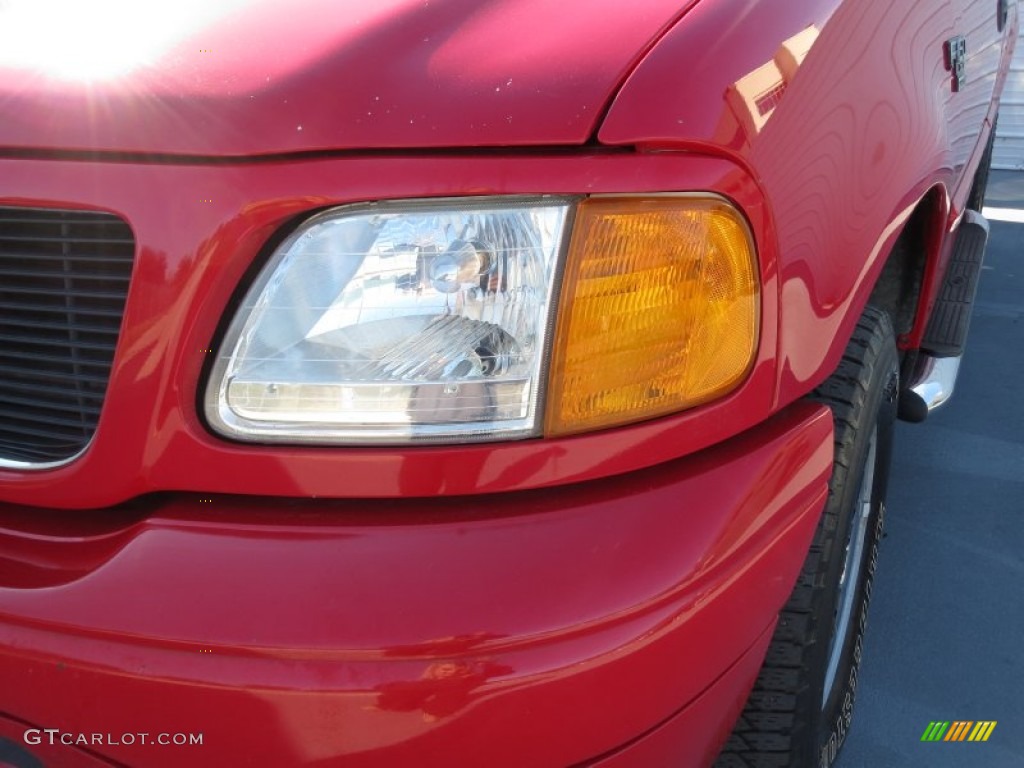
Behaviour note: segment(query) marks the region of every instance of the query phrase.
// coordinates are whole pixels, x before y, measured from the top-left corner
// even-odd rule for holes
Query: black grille
[[[0,459],[32,463],[57,462],[71,458],[85,448],[94,433],[105,394],[127,294],[134,253],[134,238],[128,225],[118,217],[104,213],[0,206]]]

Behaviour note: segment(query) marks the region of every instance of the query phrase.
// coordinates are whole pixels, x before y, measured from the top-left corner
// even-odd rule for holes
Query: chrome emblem
[[[967,53],[966,38],[962,36],[956,36],[946,41],[944,48],[946,69],[952,74],[952,92],[959,92],[966,84],[966,63]]]

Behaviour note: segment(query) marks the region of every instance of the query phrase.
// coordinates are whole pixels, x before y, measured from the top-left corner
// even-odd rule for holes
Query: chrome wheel
[[[846,545],[842,570],[839,578],[836,611],[828,654],[828,660],[821,704],[823,709],[832,692],[853,613],[864,552],[868,523],[872,509],[878,436],[877,425],[870,435],[867,451],[867,455],[851,527],[850,535]]]

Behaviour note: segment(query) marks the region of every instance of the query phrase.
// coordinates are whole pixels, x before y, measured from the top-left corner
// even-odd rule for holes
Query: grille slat
[[[0,440],[8,440],[12,443],[19,438],[33,437],[38,439],[33,447],[37,450],[44,448],[46,443],[63,445],[68,447],[79,446],[79,450],[85,446],[80,445],[77,432],[82,431],[76,429],[59,431],[44,424],[38,424],[34,426],[21,425],[0,427]]]
[[[30,392],[41,398],[48,397],[52,400],[67,402],[72,399],[93,400],[98,404],[102,403],[103,393],[80,393],[77,388],[71,387],[53,386],[52,382],[48,384],[38,378],[34,380],[26,380],[20,381],[12,379],[4,383],[5,392]]]
[[[16,453],[21,457],[18,461],[40,464],[44,464],[49,462],[49,458],[55,446],[61,448],[60,444],[51,441],[45,448],[39,448],[23,445],[18,439],[7,441],[0,436],[0,455],[7,455],[11,453]],[[65,450],[68,446],[64,446]]]
[[[53,354],[44,354],[22,351],[9,351],[6,344],[0,344],[0,369],[7,368],[7,360],[13,361],[57,365],[64,365],[68,360],[67,355]],[[74,359],[77,365],[92,368],[100,367],[104,368],[109,367],[109,361],[99,356],[93,357],[85,357],[79,356]],[[76,351],[81,351],[82,347],[76,344]],[[30,346],[28,343],[21,346]]]
[[[30,415],[25,415],[24,411],[17,409],[0,407],[0,422],[6,425],[5,428],[17,431],[20,423],[33,427],[42,425],[75,430],[81,429],[84,424],[85,413],[79,418],[56,415],[50,411],[36,408]]]
[[[2,248],[2,252],[14,258],[31,259],[41,264],[56,262],[60,263],[69,261],[100,264],[105,264],[109,263],[109,259],[94,254],[76,253],[69,252],[65,255],[50,255],[43,253],[36,253],[26,250],[15,250],[7,248]]]
[[[65,240],[44,235],[43,236],[33,235],[20,235],[14,236],[0,233],[0,245],[9,242],[60,244]],[[79,237],[75,239],[77,245],[99,244],[106,245],[130,245],[134,242],[130,239],[118,238],[90,237]]]
[[[67,381],[66,391],[76,395],[84,389],[79,384],[101,385],[105,386],[108,376],[104,375],[88,375],[77,371],[72,377],[51,371],[47,371],[34,367],[20,366],[0,363],[0,378],[19,376],[28,383],[34,382],[47,383],[59,382],[63,385]],[[6,381],[0,384],[0,402],[3,402],[3,390],[8,386]]]
[[[22,345],[34,347],[50,347],[65,348],[67,344],[66,338],[61,338],[55,334],[48,336],[37,334],[30,335],[26,334],[21,336],[4,332],[0,327],[0,359],[9,355],[3,351],[15,345]],[[77,347],[81,350],[85,350],[104,353],[108,351],[110,345],[102,343],[78,340]]]
[[[42,224],[46,226],[52,222],[54,213],[61,213],[60,224],[79,226],[89,226],[93,228],[112,227],[110,220],[96,221],[92,212],[86,212],[79,216],[73,211],[60,211],[47,208],[34,209],[30,208],[5,208],[0,214],[0,225],[7,224]],[[27,211],[30,213],[11,213],[11,211]],[[36,211],[39,215],[33,216],[32,211]],[[117,221],[112,225],[117,226],[121,221]]]
[[[90,299],[113,302],[123,302],[124,292],[109,292],[89,291],[84,287],[80,289],[64,290],[61,295],[70,298]],[[0,280],[0,295],[10,296],[17,295],[53,297],[53,293],[51,288],[45,286],[35,287],[23,287],[13,286]],[[55,273],[54,277],[64,278],[64,272]],[[78,313],[73,309],[65,308],[65,312]]]
[[[98,402],[94,405],[76,404],[58,401],[47,401],[37,398],[23,397],[7,394],[4,398],[4,404],[29,406],[44,411],[50,411],[74,413],[85,413],[92,416],[98,417],[100,410],[100,406]]]
[[[13,315],[9,315],[7,311],[29,313],[58,313],[64,316],[68,315],[68,309],[56,306],[47,306],[40,304],[32,304],[26,301],[20,302],[3,301],[4,291],[0,290],[0,322],[8,322]],[[75,316],[86,316],[116,320],[119,328],[122,311],[117,309],[79,308],[74,310]]]
[[[0,460],[45,465],[71,459],[86,447],[98,424],[120,328],[134,257],[134,238],[128,225],[113,214],[67,210],[0,207]]]
[[[16,454],[20,456],[19,461],[23,461],[33,463],[47,463],[51,454],[51,449],[46,448],[40,449],[24,444],[18,440],[8,441],[0,437],[0,455],[6,456],[12,453]]]
[[[0,332],[6,333],[13,329],[25,328],[37,331],[49,331],[68,332],[73,330],[81,334],[114,335],[118,334],[118,326],[113,324],[109,326],[87,325],[79,323],[72,325],[65,323],[31,320],[23,318],[16,323],[9,323],[0,319]]]
[[[62,274],[60,261],[54,260],[52,269],[46,270],[11,269],[0,269],[0,282],[5,283],[9,280],[49,280],[56,274]],[[95,282],[100,281],[115,283],[127,282],[130,277],[126,276],[97,274],[98,275],[79,275],[76,280]]]

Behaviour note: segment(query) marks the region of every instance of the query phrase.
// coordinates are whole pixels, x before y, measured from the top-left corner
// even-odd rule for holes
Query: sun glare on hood
[[[195,32],[212,20],[244,4],[243,0],[176,0],[172,3],[150,3],[134,0],[0,0],[0,66],[37,73],[60,79],[88,81],[112,78],[153,63],[186,35]]]

